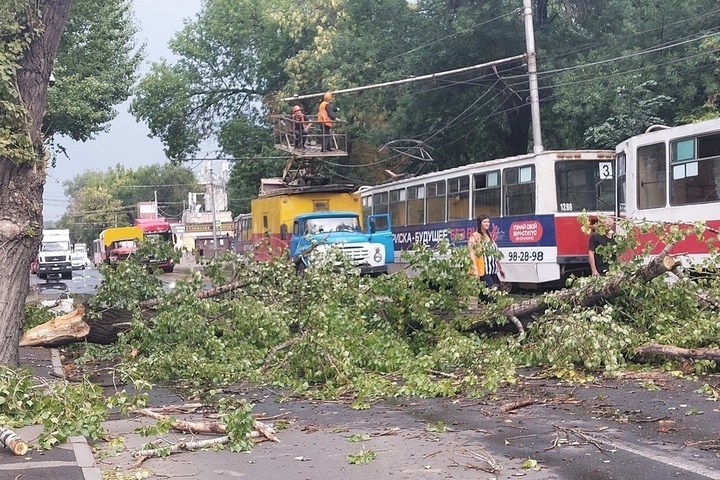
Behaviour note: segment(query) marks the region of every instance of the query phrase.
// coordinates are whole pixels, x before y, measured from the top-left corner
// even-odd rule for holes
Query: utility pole
[[[217,257],[218,240],[217,231],[216,210],[215,199],[214,180],[214,176],[212,164],[211,162],[210,165],[209,173],[210,179],[210,190],[211,200],[212,220],[213,244],[213,258]]]
[[[157,219],[159,218],[158,213],[158,205],[157,192],[155,189],[154,193],[155,211],[155,219]]]
[[[531,117],[533,140],[533,152],[537,154],[543,151],[540,119],[539,98],[537,76],[536,54],[535,49],[534,32],[531,0],[523,0],[523,11],[525,31],[528,69],[531,111]]]

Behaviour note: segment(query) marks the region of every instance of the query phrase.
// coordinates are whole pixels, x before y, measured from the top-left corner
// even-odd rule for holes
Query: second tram
[[[588,254],[588,235],[582,232],[578,216],[584,213],[614,215],[615,204],[614,152],[601,150],[572,150],[568,151],[547,151],[482,162],[361,189],[363,215],[390,213],[396,253],[410,249],[418,242],[432,246],[445,237],[456,244],[464,245],[476,226],[475,218],[482,214],[490,215],[498,245],[504,257],[505,281],[524,287],[532,287],[557,282],[572,273],[580,275],[589,271]]]
[[[720,187],[720,118],[701,122],[674,127],[652,127],[647,133],[627,139],[616,147],[618,191],[617,215],[638,221],[665,222],[687,224],[704,221],[709,228],[705,230],[702,241],[692,234],[673,246],[672,253],[682,254],[687,263],[702,262],[709,254],[708,242],[720,248]],[[648,234],[643,240],[654,243],[653,253],[658,253],[665,245]]]

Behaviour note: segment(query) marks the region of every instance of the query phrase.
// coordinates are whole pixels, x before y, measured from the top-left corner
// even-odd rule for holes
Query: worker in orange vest
[[[322,146],[321,151],[329,151],[333,150],[332,145],[332,136],[331,131],[336,118],[332,104],[333,100],[332,93],[328,92],[324,94],[323,100],[320,104],[318,114],[318,122],[320,123],[322,130]]]

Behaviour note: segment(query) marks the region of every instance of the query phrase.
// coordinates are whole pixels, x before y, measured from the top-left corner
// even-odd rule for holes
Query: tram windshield
[[[599,161],[558,161],[555,165],[557,192],[558,211],[562,212],[599,211],[613,211],[615,207],[615,184],[612,161]]]

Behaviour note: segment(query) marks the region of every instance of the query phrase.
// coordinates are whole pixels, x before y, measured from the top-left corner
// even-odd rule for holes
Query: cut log
[[[224,434],[226,433],[226,426],[217,421],[193,422],[173,419],[171,426],[172,429],[183,433],[201,433]],[[171,419],[171,417],[156,412],[151,409],[150,408],[133,410],[134,413],[162,421]]]
[[[595,284],[588,284],[581,287],[564,289],[554,293],[517,302],[504,309],[502,313],[510,319],[528,319],[534,314],[543,313],[548,307],[548,300],[557,301],[575,306],[589,307],[597,304],[606,299],[616,297],[622,294],[624,285],[631,277],[647,282],[675,268],[679,262],[668,254],[673,244],[667,246],[660,254],[631,274],[615,274],[604,277],[604,284],[600,288]],[[484,322],[479,320],[468,328],[472,330],[479,328]]]
[[[7,447],[11,449],[14,454],[18,456],[23,456],[28,452],[29,448],[27,444],[12,430],[6,427],[0,427],[0,443]]]
[[[214,446],[226,444],[230,442],[230,437],[228,436],[191,442],[180,442],[163,448],[140,450],[132,453],[133,457],[138,458],[145,458],[160,457],[174,453],[197,450]]]
[[[707,360],[720,360],[720,349],[712,348],[700,348],[688,349],[670,345],[656,344],[654,343],[636,348],[636,354],[643,357],[656,355],[680,359]]]
[[[132,314],[129,310],[117,308],[105,309],[97,313],[98,318],[88,319],[89,306],[85,303],[69,313],[55,318],[41,325],[35,327],[27,331],[20,340],[20,346],[34,346],[53,347],[83,341],[100,344],[110,344],[115,342],[119,333],[129,330],[131,326]]]

